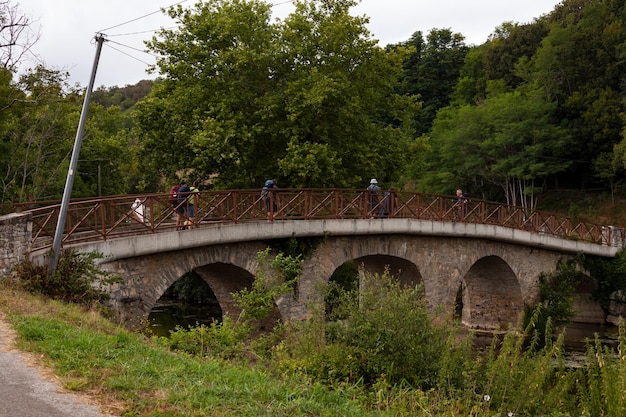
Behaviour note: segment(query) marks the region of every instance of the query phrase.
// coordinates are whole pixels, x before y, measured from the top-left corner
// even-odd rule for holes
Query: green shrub
[[[179,327],[172,331],[169,338],[162,337],[157,339],[163,344],[174,350],[185,352],[200,357],[208,357],[228,360],[240,357],[245,350],[245,341],[249,337],[250,329],[243,323],[235,323],[228,315],[224,315],[222,322],[214,322],[208,326],[202,325],[186,329]]]
[[[31,293],[37,293],[53,299],[85,305],[106,301],[110,297],[104,287],[119,281],[121,278],[99,270],[94,260],[101,258],[101,254],[91,252],[85,253],[72,250],[66,250],[61,253],[54,275],[48,276],[48,265],[37,265],[28,259],[15,268],[18,279],[18,284]]]
[[[573,306],[575,290],[581,279],[582,274],[580,268],[580,258],[566,262],[559,262],[556,271],[549,273],[542,273],[539,277],[539,285],[540,305],[531,307],[527,305],[525,308],[524,327],[527,329],[533,320],[533,331],[537,333],[538,339],[542,344],[546,337],[553,337],[552,330],[546,328],[549,324],[558,327],[569,322],[571,318],[576,314]]]
[[[324,321],[321,312],[309,322],[291,329],[299,333],[290,335],[285,346],[281,347],[281,360],[286,361],[287,367],[298,368],[321,380],[333,382],[360,381],[369,386],[383,379],[394,385],[404,381],[411,385],[429,388],[436,385],[443,352],[448,349],[445,329],[434,326],[420,288],[404,288],[387,272],[381,276],[365,274],[360,275],[361,284],[359,294],[339,286],[330,286],[335,295],[331,320]]]
[[[289,256],[279,253],[274,259],[270,260],[271,248],[267,248],[263,251],[260,251],[257,256],[259,266],[256,277],[252,284],[252,288],[245,288],[238,292],[232,294],[238,307],[242,310],[242,318],[247,321],[254,320],[260,321],[268,317],[275,307],[275,301],[281,296],[293,290],[301,273],[302,257],[299,255],[295,257]]]

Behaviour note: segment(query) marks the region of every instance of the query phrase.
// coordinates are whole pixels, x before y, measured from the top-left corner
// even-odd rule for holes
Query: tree
[[[14,4],[11,0],[0,0],[0,67],[5,68],[13,72],[22,60],[25,54],[29,52],[31,47],[37,42],[40,36],[39,33],[33,30],[30,18],[19,10],[18,4]]]
[[[503,189],[507,203],[534,209],[536,208],[536,195],[543,189],[543,181],[551,176],[565,171],[571,162],[558,158],[562,154],[568,138],[566,131],[551,123],[551,116],[556,107],[555,103],[547,101],[541,89],[531,87],[518,90],[512,93],[504,94],[487,100],[488,118],[493,124],[493,133],[481,144],[488,158],[489,173],[486,179],[499,184]]]
[[[593,165],[600,154],[613,151],[613,146],[620,142],[623,123],[621,115],[624,111],[623,90],[625,84],[626,63],[623,58],[626,41],[626,19],[623,11],[626,6],[623,0],[600,2],[585,0],[566,0],[547,18],[551,25],[549,34],[545,37],[535,55],[530,59],[525,80],[540,83],[550,98],[558,103],[557,116],[562,119],[561,124],[569,129],[571,139],[564,157],[576,162],[567,174],[574,184],[585,185],[596,181],[593,173],[599,169]]]
[[[452,181],[482,186],[487,182],[498,184],[508,201],[534,206],[531,195],[547,186],[564,186],[585,187],[611,177],[611,182],[619,182],[622,171],[615,170],[610,161],[623,159],[622,155],[610,156],[615,151],[623,153],[624,145],[614,148],[622,139],[624,106],[623,91],[626,80],[624,54],[626,35],[625,1],[564,0],[553,12],[526,25],[506,23],[499,27],[486,43],[469,51],[456,86],[451,108],[440,111],[430,135],[433,154],[429,169],[419,181],[421,188],[440,190]],[[452,153],[464,156],[453,159]]]
[[[350,16],[349,9],[357,3],[351,0],[296,1],[296,10],[283,21],[270,23],[270,4],[257,0],[211,0],[186,10],[180,7],[169,9],[170,15],[181,23],[178,30],[166,30],[150,42],[149,47],[163,57],[156,63],[164,81],[157,84],[149,97],[138,106],[137,123],[145,154],[166,176],[173,177],[180,171],[191,170],[195,176],[204,177],[216,174],[219,187],[241,187],[258,186],[266,178],[274,177],[287,186],[354,186],[373,176],[399,177],[399,169],[406,153],[402,151],[413,134],[402,127],[411,119],[405,115],[413,109],[414,99],[397,96],[393,91],[402,60],[398,53],[387,53],[378,47],[365,28],[366,18]],[[390,118],[397,122],[398,127],[382,122]]]
[[[400,88],[400,94],[419,96],[422,101],[422,108],[417,112],[415,120],[416,134],[424,134],[429,131],[438,110],[449,104],[469,47],[465,45],[463,36],[448,29],[432,29],[424,42],[421,32],[414,33],[410,40],[395,46],[413,47],[413,52],[404,59]]]
[[[498,27],[483,49],[483,56],[485,72],[488,78],[492,80],[500,79],[504,80],[506,85],[512,88],[519,86],[524,80],[516,73],[516,67],[519,61],[523,59],[528,59],[533,56],[541,44],[542,41],[548,33],[548,26],[544,19],[536,19],[533,23],[527,24],[515,24],[511,22],[504,23]]]
[[[0,194],[5,202],[17,202],[58,199],[62,196],[66,180],[70,157],[83,101],[83,91],[79,88],[71,88],[66,84],[67,74],[39,66],[25,73],[14,86],[10,81],[6,88],[19,98],[8,111],[0,113],[2,155],[0,157],[4,163],[0,165],[1,183]],[[117,107],[105,109],[96,104],[91,106],[84,135],[80,158],[74,183],[73,197],[91,197],[100,194],[108,195],[128,192],[128,169],[121,169],[131,165],[132,149],[129,145],[124,127],[125,119]]]
[[[542,90],[528,86],[513,92],[499,93],[486,99],[484,103],[478,106],[466,105],[442,110],[435,122],[431,135],[437,166],[431,166],[431,173],[424,179],[425,185],[433,191],[450,192],[450,188],[459,187],[471,189],[470,181],[474,180],[474,185],[488,183],[498,186],[503,192],[507,203],[519,205],[533,209],[537,206],[536,195],[547,178],[564,171],[571,163],[559,158],[568,139],[567,132],[550,121],[557,104],[547,101]]]
[[[67,139],[73,137],[70,130],[70,123],[78,120],[79,106],[63,100],[61,94],[64,87],[64,75],[56,71],[52,71],[39,66],[22,76],[15,88],[21,93],[21,97],[4,116],[12,122],[5,125],[3,132],[3,142],[10,156],[2,167],[3,186],[2,193],[5,201],[17,202],[56,198],[60,197],[71,151],[71,142]],[[75,110],[73,120],[71,114]]]

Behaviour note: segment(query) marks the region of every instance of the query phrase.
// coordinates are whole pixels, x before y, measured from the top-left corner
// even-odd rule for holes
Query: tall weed
[[[587,351],[587,365],[581,372],[577,387],[581,413],[586,416],[608,416],[623,417],[626,413],[626,334],[623,321],[619,324],[619,341],[617,352],[601,343],[597,335],[593,344],[589,344]]]

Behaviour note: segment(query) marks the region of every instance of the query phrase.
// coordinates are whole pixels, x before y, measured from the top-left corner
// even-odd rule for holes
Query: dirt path
[[[16,333],[0,314],[0,417],[113,417],[113,415],[104,413],[91,398],[64,390],[57,377],[48,369],[41,365],[41,361],[35,355],[20,351],[15,347]]]

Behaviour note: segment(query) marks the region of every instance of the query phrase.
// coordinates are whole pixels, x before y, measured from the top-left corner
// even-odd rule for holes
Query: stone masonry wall
[[[32,229],[31,214],[13,213],[5,216],[0,216],[0,279],[5,279],[9,277],[14,267],[29,257],[31,245]]]

